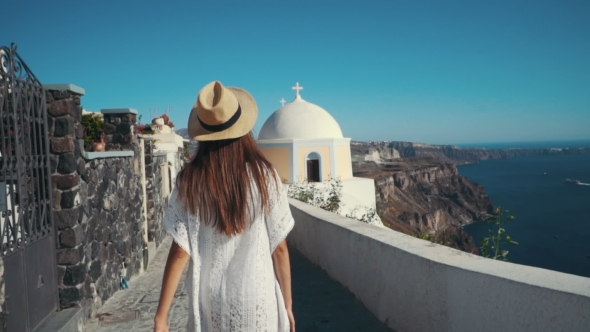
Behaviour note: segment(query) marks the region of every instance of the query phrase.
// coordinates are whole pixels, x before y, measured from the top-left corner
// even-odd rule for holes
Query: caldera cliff
[[[380,142],[351,142],[351,151],[354,175],[360,177],[375,178],[377,210],[385,225],[395,230],[423,238],[469,252],[477,253],[477,248],[471,237],[460,227],[466,224],[485,219],[487,214],[492,213],[494,209],[491,201],[483,187],[460,175],[455,164],[476,163],[482,160],[510,158],[520,156],[564,154],[590,154],[590,148],[509,149],[461,148],[450,145],[434,145],[408,142],[390,141]]]
[[[403,158],[414,157],[426,157],[441,161],[445,161],[462,164],[467,163],[475,163],[482,160],[501,159],[505,159],[520,156],[543,155],[574,154],[590,154],[590,148],[521,148],[499,149],[473,148],[462,148],[451,145],[435,145],[419,143],[396,141],[366,142],[352,142],[352,148],[358,152],[379,154],[383,160],[390,159],[395,156]]]
[[[472,253],[478,253],[477,247],[473,240],[461,227],[474,221],[484,220],[488,213],[492,213],[494,208],[491,201],[483,187],[460,175],[454,162],[447,160],[438,160],[428,156],[417,156],[400,158],[397,149],[386,147],[381,150],[355,144],[352,149],[353,153],[353,168],[355,176],[375,179],[377,209],[385,225],[397,231],[416,236]]]

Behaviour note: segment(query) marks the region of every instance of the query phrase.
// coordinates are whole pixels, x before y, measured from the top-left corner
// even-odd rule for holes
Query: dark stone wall
[[[144,140],[145,152],[146,182],[147,210],[148,241],[155,242],[158,246],[166,235],[161,223],[168,204],[168,195],[163,195],[162,190],[163,180],[163,176],[168,176],[168,174],[162,174],[160,165],[167,164],[166,155],[154,155],[154,145],[152,140]]]
[[[117,114],[104,114],[104,129],[106,146],[105,151],[118,150],[133,150],[132,146],[136,140],[133,127],[136,122],[136,115],[129,113],[121,113]]]
[[[119,149],[131,150],[135,152],[133,157],[122,157],[87,160],[83,159],[83,131],[81,124],[80,97],[68,91],[48,91],[47,98],[49,116],[54,216],[56,235],[59,300],[61,309],[80,305],[85,309],[87,317],[93,315],[101,304],[119,289],[119,275],[124,262],[127,266],[127,279],[139,273],[142,265],[143,251],[143,200],[139,162],[139,148],[136,135],[126,136],[126,143],[116,143]],[[135,120],[128,117],[128,122],[122,122],[123,115],[112,115],[108,116],[108,121],[118,118],[121,126],[131,127]],[[114,132],[123,134],[117,126]]]
[[[84,166],[82,158],[84,130],[81,124],[81,119],[82,109],[80,105],[81,101],[80,96],[66,91],[47,91],[46,98],[47,102],[48,116],[49,139],[51,154],[51,163],[53,198],[53,207],[55,211],[61,211],[62,207],[68,209],[80,203],[78,192],[79,191],[78,180],[79,170]]]
[[[139,274],[142,265],[143,253],[143,222],[141,176],[135,171],[136,157],[114,158],[96,159],[85,162],[85,171],[80,178],[80,200],[85,203],[79,208],[80,224],[60,232],[59,246],[66,251],[83,246],[77,252],[83,255],[80,262],[70,267],[67,260],[57,263],[66,264],[63,282],[63,287],[83,285],[83,296],[94,301],[97,297],[103,302],[119,289],[119,274],[124,262],[127,267],[127,278]],[[84,278],[76,278],[75,273],[77,268],[81,268],[85,273]],[[60,297],[61,304],[71,304],[67,300]],[[76,240],[79,233],[82,241]],[[68,270],[72,278],[68,280]],[[139,150],[134,154],[139,157]]]

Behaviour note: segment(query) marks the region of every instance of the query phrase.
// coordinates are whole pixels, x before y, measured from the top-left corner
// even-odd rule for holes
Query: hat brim
[[[200,141],[206,141],[227,139],[231,139],[241,137],[249,133],[255,125],[258,113],[258,108],[252,96],[246,91],[240,88],[226,87],[229,90],[234,94],[241,108],[241,115],[237,122],[227,129],[217,132],[212,132],[203,128],[197,116],[196,103],[191,111],[188,123],[188,134],[193,140]]]

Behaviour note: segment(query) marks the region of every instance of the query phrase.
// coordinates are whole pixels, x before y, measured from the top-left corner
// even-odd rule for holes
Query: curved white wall
[[[295,222],[295,226],[288,239],[290,244],[355,294],[378,318],[396,331],[590,331],[590,279],[548,270],[491,260],[414,238],[407,235],[354,221],[291,199],[290,203]]]

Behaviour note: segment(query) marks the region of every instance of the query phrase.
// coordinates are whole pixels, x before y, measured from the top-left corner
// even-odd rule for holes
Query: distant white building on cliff
[[[296,92],[295,100],[287,104],[282,100],[283,106],[274,112],[264,123],[258,136],[258,145],[265,156],[275,167],[282,178],[290,183],[294,183],[303,181],[316,182],[318,187],[322,187],[324,182],[332,178],[342,180],[342,203],[341,214],[345,215],[354,210],[359,218],[369,208],[375,208],[375,185],[373,179],[353,177],[350,146],[351,139],[343,136],[341,129],[336,120],[324,109],[301,98],[300,92],[303,88],[298,83],[293,88]]]

